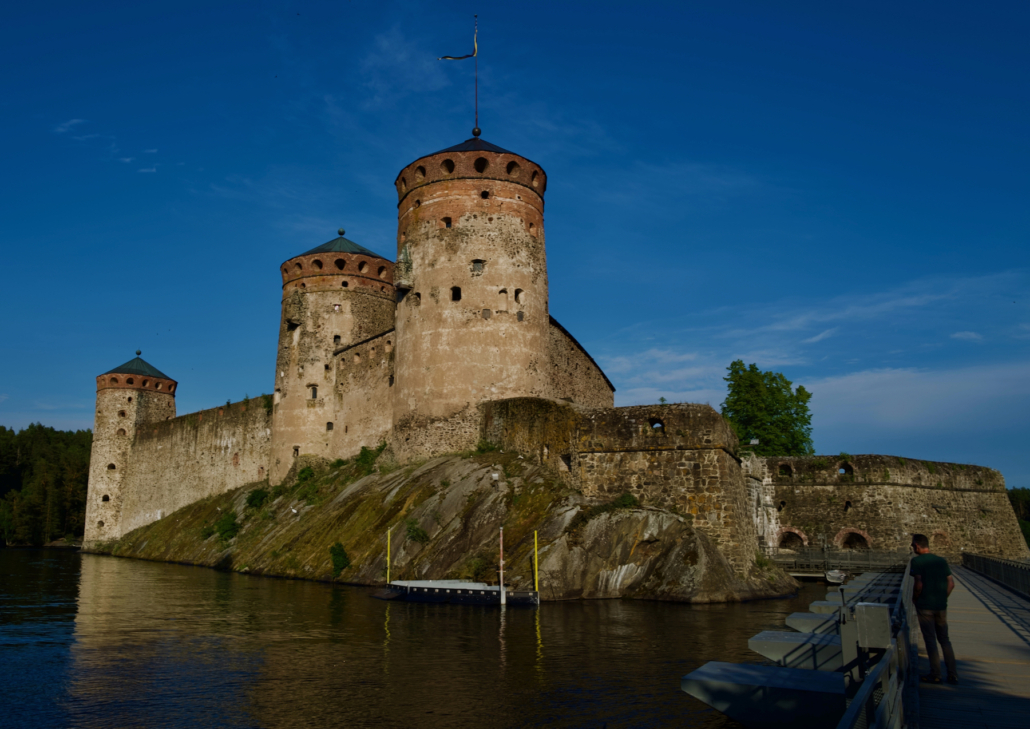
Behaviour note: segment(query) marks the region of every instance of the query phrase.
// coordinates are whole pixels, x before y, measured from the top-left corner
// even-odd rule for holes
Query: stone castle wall
[[[551,316],[550,321],[549,358],[551,371],[550,380],[550,398],[565,400],[592,407],[613,407],[615,389],[598,365],[573,336]]]
[[[262,398],[246,401],[140,426],[131,445],[131,455],[122,485],[123,496],[120,533],[106,538],[114,538],[156,520],[200,499],[266,478],[270,454],[271,434],[271,415]]]
[[[967,551],[1014,559],[1030,559],[1030,555],[1007,496],[1001,473],[985,467],[914,460],[890,456],[860,455],[856,456],[819,456],[804,458],[753,458],[745,462],[751,476],[764,482],[762,504],[758,507],[757,520],[762,519],[762,511],[775,513],[775,517],[764,516],[766,522],[777,526],[766,531],[766,544],[771,547],[799,545],[831,548],[866,547],[877,550],[908,550],[913,532],[930,536],[933,551],[956,561]]]
[[[616,408],[588,408],[552,400],[520,398],[483,405],[483,437],[520,452],[532,454],[555,469],[564,481],[588,497],[605,503],[628,491],[642,503],[679,513],[714,540],[737,571],[746,571],[754,562],[758,541],[743,472],[734,454],[738,442],[725,420],[709,406],[689,404]]]

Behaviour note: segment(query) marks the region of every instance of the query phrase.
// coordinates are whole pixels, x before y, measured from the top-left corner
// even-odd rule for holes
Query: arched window
[[[508,311],[508,292],[506,288],[504,288],[499,290],[498,299],[499,297],[498,306],[499,311]]]
[[[148,387],[149,385],[149,380],[144,379],[142,382],[142,387]]]
[[[97,522],[97,526],[101,528],[105,527],[104,526],[104,522],[102,520]]]
[[[313,266],[318,270],[321,270],[323,267],[323,263],[320,259],[316,259],[312,261]]]
[[[383,278],[386,271],[386,267],[381,265],[378,269],[377,274],[380,278]]]
[[[127,378],[126,383],[127,384],[131,385],[134,384],[134,379],[132,378]]]
[[[538,187],[539,184],[538,173],[537,171],[534,171],[531,176],[531,183],[533,187]]]
[[[110,384],[118,384],[118,379],[115,377],[111,377],[110,380]]]
[[[838,471],[839,475],[845,475],[849,476],[853,475],[853,467],[849,463],[845,462],[839,465]]]
[[[846,513],[850,510],[852,506],[852,502],[849,500],[845,502],[844,508],[844,512]]]
[[[125,436],[127,433],[125,429],[123,428],[119,428],[116,434],[119,436]]]
[[[347,262],[343,259],[336,259],[334,262],[335,267],[339,270],[344,270]]]
[[[311,385],[310,390],[311,399],[317,399],[317,386],[312,386]]]
[[[481,198],[484,199],[489,199],[490,195],[490,192],[485,190],[481,192]]]
[[[842,549],[849,550],[869,550],[869,543],[863,535],[856,532],[849,532],[842,542]]]
[[[784,532],[781,537],[778,545],[780,549],[787,549],[795,551],[800,550],[805,546],[801,536],[793,532]]]
[[[490,164],[486,158],[480,157],[475,160],[474,165],[474,169],[479,173],[484,173]]]
[[[116,465],[112,463],[109,463],[107,466],[107,470],[116,470]]]
[[[511,160],[507,165],[506,170],[508,175],[517,178],[520,174],[521,170],[517,162]]]
[[[333,431],[335,425],[331,422],[327,422],[326,425],[326,431],[329,432]]]
[[[461,300],[461,288],[456,286],[451,288],[451,300],[456,302]]]
[[[664,434],[665,430],[664,423],[660,419],[654,418],[649,418],[649,421],[648,421],[653,433],[658,434]]]
[[[444,174],[450,174],[454,172],[455,166],[454,162],[450,159],[446,159],[441,162],[441,169]]]
[[[360,273],[364,273],[368,267],[366,262],[362,261],[363,262],[360,262],[358,266],[358,270]]]
[[[298,261],[295,265],[295,270],[298,272],[302,271],[302,264]]]
[[[402,192],[407,190],[407,185],[406,178],[402,177],[399,182],[399,187]]]
[[[111,500],[110,499],[109,495],[106,494],[102,496],[102,502],[108,502]]]
[[[415,171],[415,176],[416,182],[420,182],[424,180],[426,172],[425,168],[422,166],[418,166]]]
[[[121,409],[118,413],[118,417],[119,417],[123,418],[126,417],[126,411],[122,410]]]
[[[516,289],[514,295],[515,300],[516,304],[521,305],[525,305],[525,292],[521,289]]]
[[[778,471],[779,476],[788,478],[792,476],[792,469],[790,465],[786,464],[780,464]]]

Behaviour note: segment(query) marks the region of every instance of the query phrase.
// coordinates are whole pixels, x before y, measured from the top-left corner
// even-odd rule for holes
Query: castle
[[[272,396],[176,417],[176,381],[138,357],[97,377],[97,398],[84,545],[110,541],[206,496],[267,479],[274,486],[305,464],[352,457],[362,448],[387,443],[394,459],[404,462],[470,449],[483,439],[538,457],[587,498],[605,499],[630,490],[645,504],[678,512],[714,538],[735,569],[747,570],[759,546],[906,547],[911,531],[934,532],[938,549],[956,554],[963,549],[1017,558],[1028,554],[997,471],[868,456],[850,460],[741,458],[736,437],[724,419],[708,405],[613,407],[614,386],[582,346],[550,315],[543,215],[547,176],[539,164],[480,139],[478,128],[468,141],[412,161],[395,178],[398,201],[397,260],[392,262],[342,236],[289,259],[281,265],[282,303]]]

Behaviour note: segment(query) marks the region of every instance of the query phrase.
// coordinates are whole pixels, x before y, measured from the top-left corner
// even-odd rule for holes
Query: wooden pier
[[[959,686],[919,684],[919,729],[989,728],[994,729],[1030,727],[1030,600],[1006,589],[986,577],[963,567],[953,567],[956,587],[949,599],[948,612],[949,632],[956,656],[960,682]],[[920,674],[929,673],[929,666],[920,636]]]

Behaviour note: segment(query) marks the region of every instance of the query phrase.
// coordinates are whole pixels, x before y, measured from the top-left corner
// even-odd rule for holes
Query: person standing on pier
[[[931,673],[920,677],[922,682],[941,684],[941,669],[937,643],[940,643],[948,674],[947,679],[950,684],[958,684],[955,656],[948,634],[947,613],[947,600],[954,588],[954,581],[948,562],[942,557],[930,553],[929,539],[924,534],[914,534],[911,545],[916,555],[911,562],[911,574],[914,578],[913,601],[917,611],[919,624],[930,663]]]

